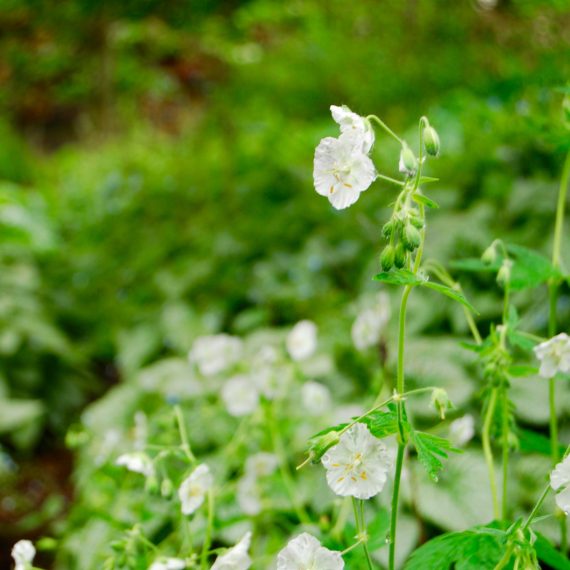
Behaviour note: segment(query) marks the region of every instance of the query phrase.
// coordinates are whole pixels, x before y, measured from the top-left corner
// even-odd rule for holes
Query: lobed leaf
[[[442,459],[448,459],[448,452],[452,452],[461,453],[461,450],[453,447],[450,441],[435,435],[424,432],[416,431],[411,432],[411,438],[417,453],[418,459],[432,480],[437,481],[439,473],[443,467]]]
[[[423,283],[423,280],[421,279],[408,269],[398,269],[388,272],[384,272],[377,274],[373,279],[388,284],[399,285],[419,285]]]

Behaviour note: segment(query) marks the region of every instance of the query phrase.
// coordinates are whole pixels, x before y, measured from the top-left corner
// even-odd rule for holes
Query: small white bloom
[[[570,456],[567,456],[562,462],[556,465],[555,469],[551,472],[550,479],[550,484],[553,490],[556,491],[555,499],[558,506],[566,515],[570,515]]]
[[[380,341],[381,335],[389,320],[391,311],[390,310],[389,297],[384,291],[378,295],[375,305],[360,312],[353,325],[351,331],[352,340],[356,348],[361,351],[377,345]]]
[[[189,354],[189,359],[191,363],[196,364],[201,374],[205,376],[211,376],[222,372],[226,370],[238,361],[242,355],[243,347],[242,341],[238,338],[225,334],[218,334],[216,335],[206,336],[196,339]]]
[[[250,374],[251,381],[253,384],[264,397],[270,400],[274,399],[277,395],[279,391],[279,384],[277,372],[268,366],[253,369]]]
[[[256,387],[245,375],[240,375],[232,378],[226,382],[222,389],[221,395],[229,414],[236,417],[248,415],[255,411],[259,403],[259,395]]]
[[[372,147],[375,139],[374,132],[368,120],[353,112],[345,105],[341,106],[336,106],[332,105],[330,108],[333,119],[339,124],[342,135],[352,140],[364,153],[368,154]]]
[[[130,471],[142,474],[147,477],[154,475],[154,466],[150,457],[146,453],[141,452],[124,453],[118,457],[115,463],[116,465],[125,467]]]
[[[344,567],[344,562],[340,553],[328,549],[322,546],[316,538],[307,533],[303,533],[289,542],[286,547],[279,552],[277,559],[277,570],[342,570]]]
[[[258,477],[263,477],[268,476],[275,472],[279,464],[278,458],[275,454],[266,452],[259,452],[249,457],[246,461],[245,470],[246,474]]]
[[[235,546],[229,549],[222,555],[218,556],[211,569],[212,570],[246,570],[250,568],[252,561],[248,553],[251,541],[251,532],[247,532]]]
[[[186,568],[186,563],[183,559],[169,557],[171,558],[162,557],[157,560],[150,566],[149,570],[182,570]]]
[[[330,391],[326,385],[312,381],[308,381],[303,384],[301,393],[303,406],[308,413],[315,416],[322,415],[330,409],[332,400]]]
[[[237,501],[243,513],[249,516],[257,516],[262,511],[261,494],[257,479],[255,476],[247,474],[239,480],[237,484]]]
[[[36,552],[36,550],[32,542],[28,540],[19,540],[13,547],[11,553],[15,563],[15,570],[27,570],[31,568]]]
[[[534,348],[535,355],[540,361],[540,367],[539,374],[544,378],[552,378],[557,372],[570,373],[570,338],[566,333],[562,333],[555,336],[549,340],[540,344]]]
[[[340,496],[351,496],[361,499],[368,499],[377,494],[383,489],[392,461],[385,445],[378,439],[373,436],[365,424],[357,423],[342,435],[338,444],[329,449],[321,460],[327,471],[326,475],[329,486],[333,492]]]
[[[373,161],[349,138],[341,134],[340,138],[327,137],[321,140],[315,151],[314,164],[314,183],[317,193],[328,198],[334,209],[345,209],[357,201],[361,192],[365,191],[373,183],[377,176]]]
[[[189,515],[195,512],[203,503],[206,495],[213,485],[213,478],[208,466],[205,464],[200,464],[194,470],[181,484],[178,493],[179,498],[181,502],[181,510],[184,515]]]
[[[473,416],[468,414],[451,422],[449,429],[449,438],[454,446],[462,447],[467,444],[473,437],[475,433],[475,428],[474,430],[475,422]]]
[[[298,361],[308,358],[314,353],[317,347],[317,326],[312,321],[306,320],[302,320],[297,323],[288,334],[286,341],[286,347],[289,354],[293,360]]]

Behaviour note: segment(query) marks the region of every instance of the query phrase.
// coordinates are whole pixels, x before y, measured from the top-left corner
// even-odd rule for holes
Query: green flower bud
[[[402,235],[403,244],[409,251],[413,251],[420,245],[421,239],[421,235],[417,228],[410,223],[409,223],[404,226],[404,229]]]
[[[162,481],[160,490],[163,498],[169,499],[171,498],[173,494],[174,488],[172,481],[167,478]]]
[[[423,134],[424,146],[427,153],[431,156],[437,157],[439,155],[440,147],[440,142],[439,137],[435,129],[430,126],[428,126],[424,129]]]
[[[406,143],[403,143],[400,155],[399,166],[399,170],[400,172],[409,176],[413,176],[416,172],[418,167],[418,163],[416,158],[413,152]]]
[[[394,227],[393,221],[389,221],[383,226],[382,230],[382,234],[384,238],[389,239],[392,234]]]
[[[447,393],[443,388],[437,388],[432,391],[431,401],[431,405],[438,413],[442,421],[445,419],[445,414],[446,410],[454,408],[450,400]]]
[[[401,269],[405,266],[407,257],[405,245],[401,242],[396,246],[395,250],[394,263],[396,267]]]
[[[415,228],[419,229],[423,229],[424,227],[424,223],[418,216],[414,215],[413,215],[409,217],[410,224],[411,223]]]
[[[338,443],[340,439],[339,431],[333,430],[316,437],[311,440],[311,445],[309,451],[312,463],[318,463],[326,451]]]
[[[512,260],[508,259],[504,259],[500,269],[497,275],[497,283],[504,288],[510,283],[511,277],[511,273],[513,264]]]
[[[380,264],[383,271],[389,271],[393,267],[395,259],[395,249],[391,244],[385,247],[380,256]]]
[[[498,257],[497,247],[496,246],[496,242],[494,242],[482,253],[481,260],[485,263],[489,265],[493,265],[497,261]]]

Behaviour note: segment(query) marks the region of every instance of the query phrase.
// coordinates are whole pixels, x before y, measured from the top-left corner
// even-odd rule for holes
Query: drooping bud
[[[382,230],[382,234],[384,238],[389,239],[393,233],[394,225],[392,221],[388,221],[383,227]]]
[[[431,156],[437,157],[439,155],[440,147],[440,142],[438,134],[436,130],[432,127],[428,125],[423,132],[423,137],[425,149],[427,153]]]
[[[453,408],[453,404],[451,402],[447,393],[444,389],[440,388],[435,388],[432,392],[431,401],[431,405],[438,413],[441,419],[444,420],[446,411]]]
[[[399,171],[404,174],[408,176],[413,176],[417,172],[418,164],[417,160],[413,152],[405,142],[404,142],[401,150],[399,164]]]
[[[498,254],[496,244],[496,240],[482,253],[481,259],[485,264],[491,265],[496,262],[498,258]]]
[[[395,250],[394,263],[396,267],[400,269],[404,267],[406,262],[406,249],[402,241],[396,246]]]
[[[504,288],[510,283],[511,278],[511,274],[513,263],[513,261],[508,258],[504,259],[500,269],[497,275],[497,283]]]
[[[312,438],[311,445],[309,450],[311,462],[314,463],[318,463],[327,450],[340,442],[340,436],[338,431],[332,430],[322,435]]]
[[[402,238],[404,245],[409,251],[413,251],[419,246],[421,241],[421,237],[420,233],[416,227],[410,223],[407,223],[404,227],[402,234]]]
[[[416,228],[419,229],[423,229],[424,225],[424,223],[421,219],[421,218],[415,215],[411,215],[409,218],[410,223]]]
[[[380,264],[383,271],[389,271],[393,267],[395,259],[395,248],[391,245],[387,245],[382,252],[380,256]]]

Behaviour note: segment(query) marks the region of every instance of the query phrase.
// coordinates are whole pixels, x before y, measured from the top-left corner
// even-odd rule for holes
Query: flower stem
[[[508,501],[507,497],[508,475],[509,449],[509,444],[508,437],[509,433],[508,416],[508,404],[509,404],[506,385],[501,389],[502,403],[502,483],[502,519],[507,520],[507,510]]]
[[[353,497],[352,496],[352,501],[356,527],[357,531],[358,541],[362,543],[368,568],[369,570],[373,570],[373,567],[368,548],[366,528],[364,517],[364,502]]]
[[[201,555],[201,570],[207,570],[208,566],[208,555],[211,542],[214,518],[214,493],[210,490],[207,495],[207,501],[208,509],[207,522],[204,541],[203,543]]]
[[[499,520],[500,514],[498,499],[493,456],[490,441],[490,431],[497,400],[497,388],[492,388],[492,390],[485,417],[482,435],[482,445],[488,469],[493,507],[494,517]]]
[[[195,458],[191,450],[185,422],[180,406],[178,404],[174,406],[174,411],[181,441],[181,447],[185,454],[187,458],[191,463],[195,461]]]
[[[520,530],[525,531],[529,527],[539,510],[547,496],[551,488],[549,484],[547,484],[543,492],[526,520],[522,526]]]
[[[397,141],[401,144],[403,144],[403,140],[394,133],[382,120],[375,115],[370,115],[365,118],[369,121],[373,121],[377,123],[381,128]]]
[[[389,570],[395,570],[396,541],[399,494],[405,447],[405,443],[399,443],[398,447],[394,480],[394,485],[392,497],[390,533],[389,554]]]
[[[394,184],[401,186],[405,186],[405,183],[396,179],[377,173],[376,175],[377,177],[378,178],[391,183]]]

